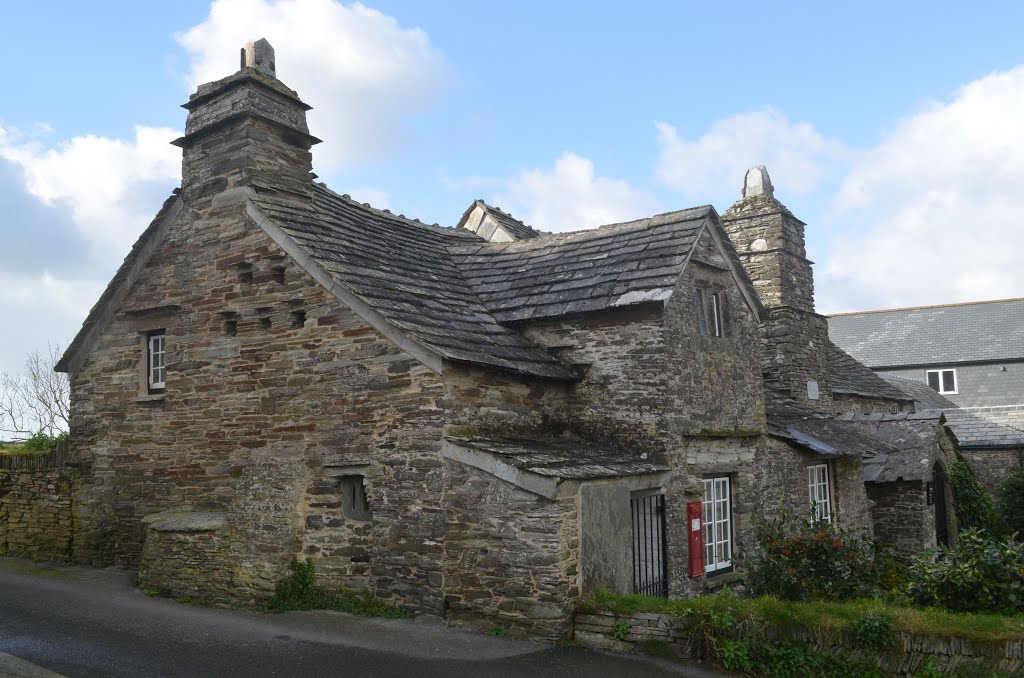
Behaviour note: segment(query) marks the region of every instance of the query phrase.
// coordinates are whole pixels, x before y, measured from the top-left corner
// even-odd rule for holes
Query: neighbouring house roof
[[[456,227],[471,230],[482,238],[489,241],[510,240],[524,240],[538,237],[541,233],[505,212],[478,199],[466,210]]]
[[[819,412],[774,393],[769,393],[766,404],[767,429],[769,434],[788,441],[816,453],[829,456],[866,456],[893,449],[884,442],[865,435],[844,421],[830,415]]]
[[[870,368],[952,364],[970,362],[1024,360],[1024,298],[829,315],[829,333],[832,341]]]
[[[665,302],[671,295],[700,235],[707,229],[723,246],[730,269],[754,313],[760,314],[760,302],[721,228],[713,208],[705,206],[579,232],[545,235],[527,240],[497,243],[460,243],[450,248],[455,263],[486,306],[500,322],[538,320],[653,302]]]
[[[872,455],[866,455],[863,461],[865,482],[886,482],[924,480],[931,478],[934,463],[939,453],[937,443],[941,434],[942,412],[933,410],[928,412],[888,414],[849,414],[842,417],[845,423],[860,434],[884,442],[889,449]]]
[[[892,385],[830,341],[829,346],[829,365],[832,378],[832,392],[836,393],[897,400],[912,400],[904,392]]]
[[[1001,449],[1024,448],[1024,404],[1015,406],[966,408],[944,410],[947,425],[956,438],[961,449]]]
[[[947,398],[936,391],[925,382],[911,378],[885,374],[878,374],[878,376],[904,393],[906,397],[914,400],[916,411],[937,409],[942,410],[958,408],[958,406]]]

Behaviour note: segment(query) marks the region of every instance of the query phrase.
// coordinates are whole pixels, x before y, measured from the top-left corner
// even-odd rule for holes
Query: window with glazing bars
[[[731,503],[731,495],[730,480],[728,476],[722,475],[704,477],[703,521],[705,556],[705,573],[712,574],[732,570]]]
[[[147,362],[148,384],[149,392],[159,392],[164,390],[166,377],[166,363],[165,359],[166,349],[166,336],[164,330],[158,330],[148,334],[148,358]]]
[[[830,495],[828,467],[826,463],[807,467],[808,475],[808,483],[810,504],[812,508],[812,513],[814,521],[822,521],[828,523],[832,522]]]

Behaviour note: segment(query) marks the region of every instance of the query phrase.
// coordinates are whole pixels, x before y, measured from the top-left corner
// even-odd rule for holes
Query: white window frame
[[[722,306],[720,293],[716,292],[712,294],[713,329],[713,336],[718,337],[724,337],[724,328]]]
[[[958,378],[956,368],[946,368],[944,369],[940,369],[926,370],[925,383],[930,385],[928,379],[930,374],[934,373],[938,375],[939,389],[936,391],[941,394],[958,394]],[[943,373],[950,372],[953,376],[953,390],[943,390],[944,384]]]
[[[807,466],[809,499],[814,522],[831,523],[833,519],[831,501],[830,475],[828,463]]]
[[[147,381],[150,392],[162,391],[165,389],[166,377],[166,333],[162,329],[149,333],[147,340]]]
[[[703,524],[704,558],[705,574],[709,575],[731,570],[733,549],[732,526],[731,483],[729,475],[715,475],[704,478]]]

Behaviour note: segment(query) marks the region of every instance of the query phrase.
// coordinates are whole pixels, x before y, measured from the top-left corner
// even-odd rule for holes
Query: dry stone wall
[[[67,464],[68,448],[63,444],[50,454],[37,456],[0,455],[0,555],[60,560],[73,558],[72,537],[75,526],[74,494],[79,482],[78,469]]]

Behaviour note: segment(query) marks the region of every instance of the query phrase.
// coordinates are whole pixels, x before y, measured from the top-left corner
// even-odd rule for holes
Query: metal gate
[[[633,592],[645,595],[667,597],[668,591],[665,540],[664,495],[657,492],[631,496],[631,504],[633,535],[633,567],[634,577]]]

